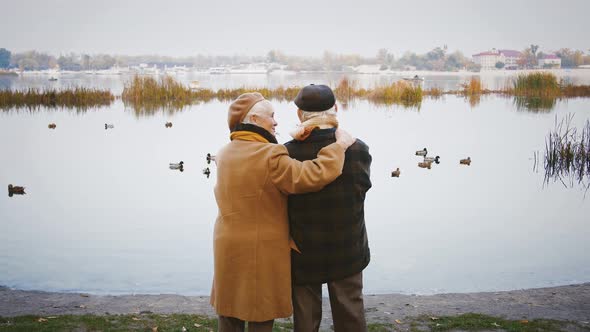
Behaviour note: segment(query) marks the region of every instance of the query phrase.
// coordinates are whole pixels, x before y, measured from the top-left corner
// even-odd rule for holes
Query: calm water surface
[[[138,115],[118,101],[110,106],[86,111],[43,109],[37,111],[15,110],[0,112],[0,186],[11,184],[27,186],[27,196],[0,195],[0,284],[16,288],[99,293],[157,293],[208,294],[212,277],[212,232],[217,210],[213,194],[216,174],[214,166],[209,180],[202,173],[206,153],[216,151],[229,140],[226,125],[227,103],[213,102],[192,106],[180,112],[160,111],[148,116]],[[366,219],[373,261],[365,271],[365,293],[422,293],[488,291],[558,285],[590,281],[590,202],[582,187],[567,188],[559,182],[543,185],[544,169],[534,171],[533,152],[543,152],[546,134],[554,127],[555,120],[574,112],[573,126],[581,127],[590,116],[590,99],[576,99],[557,103],[553,110],[533,113],[517,109],[511,99],[489,96],[473,107],[461,98],[449,96],[440,100],[425,100],[419,110],[375,105],[360,100],[340,111],[340,124],[369,145],[373,156],[372,177],[373,185],[366,198]],[[290,78],[253,75],[200,78],[209,87],[300,85],[339,79],[315,74]],[[58,86],[88,86],[111,89],[119,95],[126,77],[86,77],[82,75],[59,79]],[[280,143],[288,140],[287,133],[297,122],[293,103],[275,103]],[[47,86],[46,76],[0,79],[0,88],[15,89],[32,86]],[[441,163],[428,170],[418,168],[415,151],[424,147],[441,158]],[[186,166],[183,173],[168,169],[168,163],[183,160]],[[365,76],[363,84],[371,85],[389,77]],[[459,166],[459,159],[472,157],[472,166]],[[401,178],[390,178],[390,171],[400,167]],[[462,79],[450,75],[448,85],[459,84]],[[57,123],[57,130],[46,129],[49,122]],[[490,81],[504,82],[505,77],[490,77]],[[105,130],[104,123],[114,123],[115,129]],[[171,129],[163,128],[166,121],[174,122]]]

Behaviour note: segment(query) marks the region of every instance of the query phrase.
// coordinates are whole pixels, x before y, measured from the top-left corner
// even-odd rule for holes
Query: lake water
[[[377,105],[359,100],[340,108],[340,125],[368,144],[373,158],[371,177],[373,185],[366,198],[366,221],[372,257],[365,274],[365,293],[422,293],[492,291],[590,282],[590,197],[585,197],[585,187],[554,181],[544,184],[544,167],[534,169],[534,152],[544,153],[545,137],[557,121],[574,113],[572,125],[580,128],[590,116],[590,98],[557,101],[553,109],[535,113],[516,106],[512,99],[488,95],[472,105],[461,97],[449,96],[437,100],[425,99],[419,109]],[[226,125],[227,103],[215,101],[191,106],[179,112],[159,111],[149,115],[136,113],[117,99],[111,106],[84,111],[53,109],[0,111],[0,186],[24,185],[28,194],[21,196],[0,195],[0,286],[55,291],[78,291],[101,294],[150,293],[209,294],[212,277],[212,232],[217,210],[213,193],[216,172],[213,166],[210,179],[202,175],[207,152],[214,153],[229,140]],[[259,75],[185,75],[180,81],[200,80],[202,87],[272,86],[338,82],[339,74],[308,74],[287,76]],[[0,78],[0,89],[84,86],[110,89],[119,95],[128,76],[107,77],[64,74],[54,85],[45,76]],[[297,122],[294,103],[274,102],[280,142],[288,141],[288,132]],[[450,75],[427,75],[425,85],[453,89],[469,76]],[[415,151],[425,147],[442,161],[430,170],[418,168]],[[353,77],[366,87],[396,80],[393,76],[361,75]],[[491,88],[506,85],[505,74],[482,74],[484,85]],[[562,72],[562,76],[578,84],[590,84],[590,72]],[[185,162],[184,172],[169,170],[168,162]],[[459,160],[468,156],[473,160],[471,166],[459,165]],[[390,178],[390,172],[399,166],[401,178]],[[113,123],[114,129],[104,130],[104,123]],[[58,124],[54,131],[46,127],[50,122]],[[172,129],[163,127],[166,121],[174,123]]]

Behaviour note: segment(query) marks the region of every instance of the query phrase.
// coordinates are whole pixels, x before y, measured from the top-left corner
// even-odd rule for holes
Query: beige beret
[[[253,106],[257,103],[265,99],[260,93],[256,92],[252,92],[248,93],[245,93],[241,95],[230,105],[228,113],[228,125],[231,132],[235,127],[237,125],[242,122],[245,117]]]

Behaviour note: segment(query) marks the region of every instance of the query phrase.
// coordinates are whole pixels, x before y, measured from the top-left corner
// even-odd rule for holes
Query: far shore
[[[405,295],[399,294],[365,295],[365,310],[368,323],[389,323],[414,317],[426,316],[456,316],[467,313],[475,313],[515,320],[549,319],[574,322],[590,329],[590,283],[572,285],[496,292],[438,294],[434,295]],[[119,314],[123,315],[147,313],[162,314],[195,314],[214,318],[216,316],[210,305],[208,296],[187,296],[163,294],[159,295],[122,295],[118,296],[104,295],[92,295],[80,293],[67,293],[17,290],[0,286],[0,317],[11,317],[27,315],[44,316],[67,315],[108,315]],[[324,298],[322,328],[330,328],[332,321],[328,299]]]

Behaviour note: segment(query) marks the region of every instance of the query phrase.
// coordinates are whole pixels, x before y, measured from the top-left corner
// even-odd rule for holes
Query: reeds
[[[113,102],[115,98],[109,90],[103,90],[78,87],[76,88],[63,90],[47,89],[43,90],[31,88],[27,90],[0,90],[0,108],[5,110],[13,108],[22,108],[35,109],[41,106],[54,108],[59,107],[84,109],[99,106],[108,106]]]
[[[477,96],[482,94],[483,93],[488,92],[482,88],[482,84],[480,79],[476,77],[473,77],[466,83],[461,84],[462,89],[458,92],[463,95],[468,97],[471,96]]]
[[[419,107],[422,101],[423,94],[421,86],[412,84],[404,81],[398,81],[388,85],[375,87],[372,91],[368,92],[367,97],[370,101],[386,104],[400,104],[407,107]]]
[[[435,99],[442,97],[445,92],[441,89],[437,87],[432,87],[432,88],[424,90],[423,93],[423,95],[431,97]]]
[[[509,92],[516,96],[536,97],[543,98],[557,98],[562,95],[560,85],[555,75],[551,73],[543,72],[535,72],[517,76],[513,83],[513,89],[508,91]]]
[[[545,174],[545,183],[548,183],[550,179],[559,180],[567,186],[564,179],[569,178],[571,186],[575,182],[582,184],[586,180],[590,179],[590,120],[587,120],[579,136],[576,128],[570,125],[574,115],[570,115],[558,122],[556,116],[555,128],[547,135],[544,160]],[[585,185],[590,188],[590,181]]]
[[[164,107],[181,108],[192,103],[194,99],[192,95],[192,91],[169,76],[165,76],[160,81],[148,76],[136,76],[130,82],[126,84],[122,96],[123,101],[131,104],[136,109],[150,109],[160,107]]]
[[[159,81],[151,77],[135,76],[130,82],[126,84],[122,96],[124,102],[131,105],[137,112],[142,113],[155,111],[162,108],[170,110],[177,110],[198,102],[207,101],[214,99],[222,101],[230,101],[235,99],[240,95],[247,92],[257,91],[262,94],[265,98],[281,100],[293,100],[299,91],[299,87],[279,87],[274,89],[264,88],[248,88],[244,87],[231,89],[220,89],[216,91],[209,89],[202,89],[192,90],[177,81],[172,77],[166,76]]]

